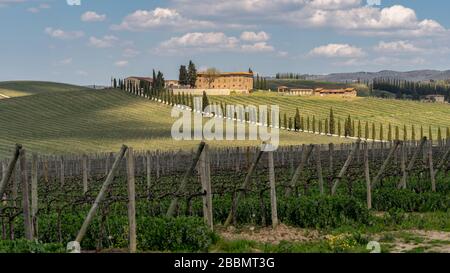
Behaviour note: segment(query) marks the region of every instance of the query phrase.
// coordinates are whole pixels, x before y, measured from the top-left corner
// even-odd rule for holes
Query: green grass
[[[259,105],[279,105],[282,118],[285,112],[288,118],[294,117],[297,106],[299,108],[301,115],[311,116],[315,115],[318,121],[320,119],[324,120],[329,117],[330,110],[332,107],[336,118],[342,120],[342,129],[343,131],[344,119],[349,115],[357,121],[361,119],[362,125],[362,133],[364,137],[364,131],[365,121],[369,122],[370,133],[372,133],[371,122],[375,123],[378,137],[380,124],[384,124],[384,131],[385,139],[387,139],[388,129],[389,122],[394,126],[399,126],[401,139],[403,136],[403,126],[406,125],[408,130],[408,138],[411,137],[411,126],[414,125],[416,130],[416,139],[420,138],[420,126],[424,127],[424,135],[428,137],[428,126],[433,126],[433,138],[437,139],[437,130],[440,125],[443,137],[445,137],[445,128],[450,126],[450,105],[442,104],[434,104],[400,100],[372,98],[332,98],[310,97],[284,96],[279,95],[273,92],[257,92],[251,95],[235,95],[231,96],[211,97],[211,102],[223,102],[228,104]],[[395,136],[395,127],[393,127],[393,136]]]
[[[0,158],[9,156],[15,143],[21,143],[31,152],[46,154],[81,153],[92,153],[118,151],[122,144],[127,144],[137,150],[167,150],[190,149],[195,147],[199,141],[176,141],[171,138],[171,128],[174,121],[170,114],[172,110],[169,106],[149,101],[145,99],[136,97],[119,90],[94,90],[81,87],[60,84],[33,82],[8,82],[0,84],[0,88],[8,89],[12,98],[0,100]],[[329,137],[287,132],[282,132],[280,138],[283,145],[311,143],[325,144],[331,142],[340,142],[344,140]],[[214,141],[210,146],[245,146],[259,144],[253,141]]]
[[[56,92],[67,92],[81,90],[86,90],[87,88],[82,87],[78,86],[60,83],[47,82],[25,81],[10,81],[8,82],[0,82],[0,94],[13,98],[14,97],[26,96],[43,93]]]

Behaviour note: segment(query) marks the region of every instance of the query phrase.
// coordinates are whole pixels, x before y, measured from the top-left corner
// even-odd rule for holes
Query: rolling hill
[[[196,146],[199,141],[176,141],[171,138],[171,128],[174,121],[170,114],[172,109],[168,106],[130,95],[120,90],[96,90],[75,86],[53,83],[29,82],[9,82],[0,84],[1,90],[6,90],[11,98],[7,99],[0,99],[0,158],[10,155],[11,150],[15,143],[22,143],[29,151],[45,154],[80,153],[92,153],[117,151],[122,144],[126,144],[138,150],[167,150],[190,149]],[[281,132],[281,144],[325,143],[346,141],[341,139],[300,133]],[[256,142],[246,141],[218,141],[209,143],[213,146],[241,146],[256,145]]]
[[[211,97],[212,102],[221,102],[229,104],[256,105],[279,105],[282,117],[286,113],[288,117],[294,117],[297,106],[301,115],[311,116],[315,115],[317,119],[325,119],[329,117],[330,109],[333,108],[335,117],[342,120],[342,125],[345,118],[349,115],[354,119],[364,122],[375,123],[378,131],[379,124],[384,124],[384,134],[387,135],[387,128],[390,122],[394,126],[400,126],[402,137],[403,126],[407,124],[408,130],[408,135],[411,136],[411,126],[415,125],[417,138],[419,134],[420,125],[424,127],[425,135],[428,135],[428,126],[432,125],[434,136],[436,139],[438,127],[441,126],[444,137],[446,127],[450,127],[450,104],[435,104],[412,101],[360,97],[347,99],[339,98],[304,97],[279,95],[274,92],[257,92],[250,95],[240,95],[216,97]]]

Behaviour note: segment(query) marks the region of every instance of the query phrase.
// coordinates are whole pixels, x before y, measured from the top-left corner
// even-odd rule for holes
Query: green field
[[[197,145],[199,141],[174,141],[171,137],[171,128],[174,120],[170,115],[171,108],[166,105],[160,104],[136,97],[119,90],[94,90],[70,85],[36,82],[8,82],[0,84],[0,93],[12,97],[8,99],[0,99],[0,158],[4,157],[9,155],[15,143],[21,143],[30,151],[46,154],[77,153],[92,153],[117,151],[123,143],[136,149],[155,150],[159,149],[163,150],[190,149]],[[281,132],[281,143],[285,145],[290,144],[341,142],[343,139],[299,133]],[[246,141],[237,141],[233,142],[222,141],[210,143],[213,146],[238,146],[256,145],[256,142]]]
[[[315,115],[317,119],[324,120],[329,117],[330,109],[333,108],[335,117],[344,123],[344,119],[349,115],[356,121],[361,120],[363,127],[366,121],[370,123],[375,123],[377,131],[382,123],[384,126],[384,134],[387,135],[389,123],[400,128],[400,135],[402,138],[403,132],[403,126],[406,125],[408,129],[408,136],[411,137],[411,126],[414,125],[416,129],[416,139],[420,134],[420,126],[424,126],[424,132],[427,137],[430,124],[433,128],[434,139],[436,139],[439,125],[441,128],[443,138],[445,135],[446,127],[450,127],[450,105],[446,104],[434,104],[400,100],[372,98],[348,98],[350,99],[336,98],[304,97],[292,96],[283,96],[275,93],[263,92],[257,92],[250,95],[239,95],[216,97],[211,97],[211,102],[223,102],[229,104],[256,105],[280,105],[281,117],[286,113],[288,118],[294,117],[297,106],[301,115],[311,116]],[[362,131],[364,135],[364,127]]]

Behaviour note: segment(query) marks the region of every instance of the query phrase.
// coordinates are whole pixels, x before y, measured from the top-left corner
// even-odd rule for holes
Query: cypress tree
[[[304,115],[303,117],[302,115],[301,120],[300,126],[302,131],[305,131],[305,124]]]
[[[416,132],[415,127],[416,126],[412,125],[411,130],[411,140],[415,142],[416,140]]]
[[[293,128],[292,119],[293,118],[289,117],[289,122],[288,126],[289,130],[292,130]]]
[[[384,141],[384,132],[383,125],[384,124],[380,123],[380,133],[379,131],[380,135],[380,141]]]
[[[446,132],[446,140],[450,140],[450,127],[447,127]]]
[[[366,122],[365,127],[365,138],[367,141],[370,137],[369,124],[370,123]]]
[[[196,84],[197,76],[197,70],[195,64],[191,61],[190,60],[188,67],[188,84],[189,84],[191,88],[195,88]]]
[[[332,107],[330,110],[330,115],[329,119],[330,117],[329,124],[329,131],[331,135],[334,135],[335,133],[335,121],[333,109]]]
[[[316,120],[315,115],[313,115],[312,124],[312,129],[313,133],[316,133]]]
[[[301,119],[300,114],[298,106],[296,109],[296,113],[294,119],[294,124],[295,130],[300,130],[300,125]]]
[[[328,135],[329,133],[329,122],[327,117],[325,120],[325,134]]]
[[[393,138],[392,140],[392,126],[389,122],[388,135],[388,141],[391,142],[392,142]]]
[[[432,141],[433,141],[432,127],[430,125],[429,127],[429,140]]]
[[[400,140],[399,129],[399,128],[397,125],[395,128],[395,140],[398,140],[396,141]]]
[[[372,139],[375,140],[376,140],[376,130],[375,123],[372,122]]]
[[[340,137],[342,135],[341,120],[340,118],[338,121],[338,136]]]
[[[421,124],[420,133],[421,141],[424,137],[424,130],[422,125]]]
[[[284,118],[283,125],[285,129],[288,129],[287,116],[285,112],[284,114]]]
[[[307,116],[307,131],[310,131],[311,127],[310,126],[310,118],[311,117]]]
[[[322,120],[319,120],[319,134],[322,134],[322,128],[323,130],[322,125]]]
[[[403,140],[406,142],[408,139],[408,134],[406,125],[404,125],[403,132]]]
[[[437,137],[439,142],[443,141],[442,140],[442,134],[440,126],[438,128],[438,136]]]
[[[357,136],[359,139],[362,138],[362,127],[361,122],[362,121],[358,120],[358,131]]]
[[[205,91],[203,91],[202,102],[202,106],[204,111],[209,105],[209,100]]]
[[[351,130],[352,132],[351,136],[354,137],[355,137],[356,133],[357,133],[355,129],[356,129],[355,125],[355,121],[353,119],[352,121],[352,129]]]

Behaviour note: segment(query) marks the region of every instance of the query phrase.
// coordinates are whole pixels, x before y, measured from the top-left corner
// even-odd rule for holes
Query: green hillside
[[[154,150],[177,149],[192,149],[199,141],[174,141],[171,137],[171,128],[174,120],[170,115],[170,106],[149,101],[145,99],[136,97],[119,90],[94,90],[78,87],[50,84],[49,89],[44,87],[50,83],[21,83],[0,83],[0,86],[7,87],[30,95],[0,100],[0,158],[9,155],[15,143],[22,143],[28,150],[48,154],[75,153],[89,153],[117,151],[123,143],[138,149]],[[282,144],[320,143],[341,142],[342,139],[306,134],[284,132],[280,135]],[[212,146],[239,145],[254,145],[258,143],[248,141],[234,142],[220,142],[211,143]]]
[[[7,97],[15,97],[32,95],[41,93],[58,92],[66,92],[80,90],[85,90],[86,88],[78,86],[60,83],[48,82],[24,81],[11,81],[7,82],[0,82],[0,94],[5,96],[0,96],[0,99]]]
[[[403,126],[407,124],[408,130],[408,135],[411,136],[411,126],[414,125],[416,129],[416,135],[418,138],[420,126],[424,127],[425,135],[428,135],[428,126],[432,125],[434,138],[436,139],[438,127],[442,128],[442,136],[444,136],[446,127],[450,127],[450,104],[434,104],[411,101],[373,98],[351,98],[347,99],[339,98],[284,96],[275,93],[263,92],[258,92],[251,95],[240,95],[216,97],[211,97],[212,102],[223,102],[228,104],[257,105],[280,105],[281,117],[286,113],[288,117],[294,117],[297,106],[299,108],[301,115],[306,115],[311,117],[315,115],[317,119],[327,119],[331,108],[333,108],[335,117],[342,120],[342,125],[345,118],[349,115],[356,120],[360,120],[363,124],[367,121],[370,123],[374,122],[378,131],[380,123],[384,125],[384,134],[387,135],[387,128],[390,122],[394,126],[400,126],[400,135],[403,135]]]

